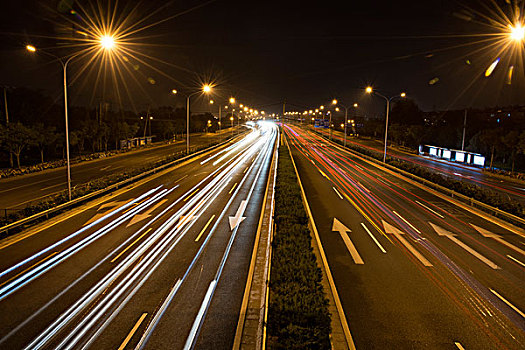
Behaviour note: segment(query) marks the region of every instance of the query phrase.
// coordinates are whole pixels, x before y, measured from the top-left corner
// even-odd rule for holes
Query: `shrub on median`
[[[302,202],[300,189],[287,147],[282,146],[279,150],[279,158],[275,191],[275,211],[274,219],[275,225],[274,238],[272,244],[272,266],[270,280],[269,309],[268,320],[268,348],[273,349],[330,349],[330,344],[331,318],[328,308],[328,301],[325,296],[322,284],[322,273],[318,265],[311,243],[312,238],[308,226],[308,219]]]

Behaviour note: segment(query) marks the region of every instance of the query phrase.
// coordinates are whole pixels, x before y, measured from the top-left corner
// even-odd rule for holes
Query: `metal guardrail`
[[[232,137],[215,145],[207,147],[198,151],[191,153],[186,156],[176,159],[168,163],[161,165],[150,170],[137,175],[114,184],[102,189],[77,198],[54,207],[35,214],[22,219],[4,226],[0,228],[0,234],[9,233],[9,230],[13,230],[21,227],[27,224],[43,218],[47,219],[50,215],[75,206],[81,203],[112,191],[141,179],[194,157],[233,141],[235,137]],[[241,133],[235,136],[242,135]]]
[[[411,179],[421,183],[431,188],[451,197],[459,200],[471,206],[482,210],[497,217],[505,220],[521,227],[525,227],[525,219],[512,214],[462,194],[437,184],[413,174],[388,164],[381,162],[374,158],[347,147],[344,149],[368,160],[378,164],[390,170],[398,173]],[[316,131],[315,132],[328,141],[330,141],[326,136]],[[343,146],[336,143],[339,146],[343,148]]]

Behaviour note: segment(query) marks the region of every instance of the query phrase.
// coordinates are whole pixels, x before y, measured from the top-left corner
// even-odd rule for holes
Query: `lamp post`
[[[71,177],[70,158],[69,143],[68,120],[68,104],[67,91],[68,93],[67,84],[67,69],[68,65],[78,54],[73,55],[64,60],[64,58],[55,55],[46,51],[38,50],[39,51],[58,60],[61,65],[63,69],[63,79],[64,101],[65,130],[66,144],[66,151],[67,173],[68,197],[70,202],[72,198],[71,187]],[[111,50],[115,45],[115,41],[113,37],[105,35],[99,39],[99,43],[103,49],[107,50]],[[33,53],[37,51],[36,47],[32,45],[27,45],[26,50]]]
[[[194,95],[203,92],[207,94],[211,92],[211,87],[209,84],[205,84],[202,88],[202,90],[196,91],[192,93],[187,96],[187,121],[186,125],[187,137],[187,143],[186,141],[187,147],[187,154],[189,154],[190,146],[189,126],[190,116],[190,97]]]
[[[384,149],[383,161],[385,164],[386,160],[387,147],[388,125],[389,114],[390,106],[390,102],[395,98],[399,98],[397,97],[405,98],[407,93],[403,92],[399,95],[395,95],[389,98],[372,89],[372,87],[368,86],[365,91],[370,94],[373,93],[385,99],[386,101],[386,115],[385,128]]]
[[[339,102],[337,99],[333,99],[332,102],[333,105],[337,105],[338,104],[345,109],[344,126],[344,147],[346,147],[347,141],[347,134],[348,114],[348,109],[350,108],[340,103]],[[357,108],[359,104],[355,103],[353,105],[354,108]],[[337,111],[338,111],[337,107],[336,110]]]

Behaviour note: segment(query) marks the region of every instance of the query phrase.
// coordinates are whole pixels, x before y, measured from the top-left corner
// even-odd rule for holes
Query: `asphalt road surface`
[[[46,197],[63,191],[67,189],[67,179],[65,166],[36,173],[8,178],[0,180],[0,211],[5,209],[14,210],[19,210]],[[79,163],[71,165],[71,174],[72,186],[86,183],[92,180],[108,175],[142,167],[146,164],[161,160],[172,154],[186,150],[186,144],[185,139],[174,143],[133,151],[109,157]],[[191,146],[203,146],[226,139],[232,133],[229,129],[216,134],[199,134],[191,136]]]
[[[318,135],[295,126],[285,125],[284,130],[298,169],[328,263],[357,349],[525,349],[525,235],[522,230],[504,227],[453,203],[446,198],[432,194],[392,173],[381,170],[366,161],[332,145]]]
[[[246,136],[203,155],[140,181],[113,194],[75,209],[27,231],[0,241],[2,256],[0,264],[0,349],[68,349],[72,348],[113,349],[180,349],[187,348],[228,349],[232,346],[244,289],[269,168],[278,132],[275,124],[263,123]]]
[[[521,181],[508,178],[504,178],[493,176],[477,168],[434,159],[430,157],[425,157],[401,151],[393,148],[388,148],[388,155],[419,165],[447,177],[471,183],[487,188],[496,192],[507,198],[520,202],[525,208],[525,183]],[[378,152],[382,154],[384,150],[384,143],[376,140],[357,138],[347,136],[347,143],[366,148]],[[332,133],[332,138],[342,140],[344,139],[344,133],[334,130]],[[321,130],[315,129],[329,136],[328,130]]]

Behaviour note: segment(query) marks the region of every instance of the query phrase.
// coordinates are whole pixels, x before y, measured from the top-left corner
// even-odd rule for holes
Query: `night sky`
[[[335,97],[347,105],[357,101],[370,114],[379,113],[384,107],[381,99],[363,95],[363,88],[370,84],[387,96],[404,91],[425,110],[525,104],[525,76],[523,72],[523,51],[510,57],[509,50],[501,52],[489,47],[490,41],[474,44],[478,40],[490,39],[489,34],[502,32],[489,23],[489,17],[498,21],[496,8],[491,1],[347,1],[343,2],[267,1],[133,1],[119,1],[117,18],[137,7],[127,24],[146,18],[138,27],[152,26],[128,37],[142,62],[131,59],[121,67],[122,76],[117,77],[118,87],[112,82],[111,73],[106,72],[107,81],[95,83],[95,74],[87,74],[88,69],[77,79],[72,78],[88,61],[72,63],[69,72],[72,82],[70,89],[71,101],[75,104],[91,104],[107,100],[116,108],[142,110],[150,106],[172,104],[183,105],[185,97],[170,95],[173,87],[182,92],[196,90],[202,82],[212,81],[217,85],[213,99],[221,101],[232,95],[241,102],[269,112],[279,112],[285,99],[289,109],[303,110],[325,104]],[[57,100],[61,98],[61,70],[59,65],[44,55],[32,55],[23,49],[29,42],[61,56],[73,51],[57,47],[57,27],[69,20],[80,22],[69,13],[57,14],[71,2],[78,16],[108,15],[106,10],[94,10],[89,6],[97,1],[24,1],[2,1],[0,8],[1,18],[0,85],[43,89]],[[493,74],[487,78],[482,74],[498,56],[502,59]],[[509,65],[516,65],[511,85],[505,82]],[[506,1],[496,1],[503,13],[511,14],[511,8]],[[201,108],[207,108],[205,98],[200,98]],[[514,4],[523,10],[523,1]],[[101,1],[103,9],[107,2]]]

